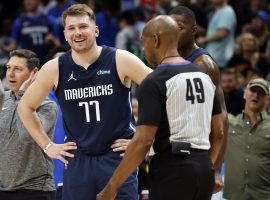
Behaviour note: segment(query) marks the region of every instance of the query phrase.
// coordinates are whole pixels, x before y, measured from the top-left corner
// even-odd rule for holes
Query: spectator
[[[247,33],[242,33],[236,40],[236,49],[235,54],[230,60],[228,63],[228,67],[233,67],[238,71],[242,73],[246,76],[248,71],[252,70],[261,76],[265,77],[268,71],[268,66],[264,64],[266,63],[266,62],[263,56],[263,54],[260,54],[259,49],[259,44],[257,38],[251,33],[245,32]]]
[[[267,42],[270,36],[269,23],[270,25],[270,14],[266,11],[260,10],[255,14],[251,20],[251,22],[243,26],[243,28],[242,32],[249,32],[256,36],[259,42],[259,52],[264,52],[266,47]]]
[[[135,10],[135,16],[136,22],[135,22],[136,24],[135,25],[138,30],[139,30],[141,36],[142,32],[142,31],[147,21],[148,21],[153,18],[153,17],[157,15],[156,11],[146,6],[138,6]]]
[[[157,8],[157,12],[161,14],[165,14],[164,15],[168,14],[170,10],[174,7],[178,5],[178,2],[174,0],[158,0],[157,3],[158,1]]]
[[[209,22],[206,37],[199,37],[197,40],[198,46],[205,45],[206,49],[217,63],[222,68],[226,67],[227,63],[233,54],[234,42],[234,37],[236,25],[236,16],[232,7],[228,5],[227,0],[212,0],[213,4],[215,8],[215,11]]]
[[[118,22],[120,29],[116,36],[116,48],[129,51],[130,52],[134,54],[140,58],[143,59],[142,51],[140,41],[140,34],[139,30],[135,27],[135,20],[134,13],[131,11],[125,11],[120,14],[120,15],[118,19]]]
[[[225,177],[224,198],[232,200],[245,200],[249,199],[256,200],[265,200],[270,198],[270,161],[269,157],[270,153],[270,128],[269,124],[270,116],[265,112],[265,107],[269,98],[269,83],[263,79],[259,78],[260,79],[254,79],[249,82],[244,93],[244,97],[246,101],[243,113],[236,116],[229,115],[229,119],[230,127],[229,125],[228,145],[225,157]]]
[[[237,17],[237,32],[239,35],[242,31],[242,27],[249,23],[259,10],[263,10],[266,9],[266,0],[249,0],[247,1],[230,1],[230,2],[234,9],[236,13]]]
[[[221,83],[224,93],[225,102],[228,114],[229,113],[235,115],[237,115],[243,111],[245,102],[244,103],[243,94],[243,90],[237,88],[237,77],[236,72],[232,69],[224,69],[221,73]]]
[[[96,23],[99,29],[99,35],[97,38],[97,44],[100,45],[105,45],[113,47],[115,47],[115,41],[117,32],[119,31],[117,23],[116,14],[120,9],[119,1],[117,0],[103,0],[102,3],[102,8],[104,9],[96,13]]]
[[[55,5],[49,9],[47,14],[54,20],[54,31],[55,35],[59,38],[61,44],[67,43],[66,42],[63,32],[64,30],[62,23],[62,19],[61,16],[64,11],[69,7],[72,5],[76,4],[76,2],[72,0],[55,0]]]
[[[12,40],[11,35],[12,19],[8,17],[9,18],[3,18],[1,22],[0,20],[0,79],[4,79],[5,78],[6,70],[6,65],[9,59],[9,51],[11,50],[10,45]]]
[[[35,52],[38,56],[42,64],[44,64],[47,54],[50,48],[54,45],[59,43],[58,39],[52,35],[53,25],[53,20],[45,15],[39,13],[38,9],[40,5],[40,0],[23,0],[25,12],[21,13],[15,20],[13,24],[12,33],[12,37],[13,39],[11,43],[11,49],[18,47],[31,50]]]
[[[135,8],[137,3],[136,0],[121,0],[121,11],[132,10]]]

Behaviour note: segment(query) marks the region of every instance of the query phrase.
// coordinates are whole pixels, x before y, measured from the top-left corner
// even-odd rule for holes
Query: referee
[[[116,196],[117,190],[133,170],[141,163],[153,142],[155,154],[150,164],[150,186],[149,191],[150,199],[157,200],[162,200],[166,199],[173,200],[207,200],[211,198],[214,185],[214,173],[213,164],[216,159],[222,144],[223,134],[220,127],[223,126],[218,123],[221,116],[221,108],[217,99],[215,87],[209,76],[204,73],[193,64],[180,57],[177,51],[178,31],[178,27],[175,21],[168,16],[160,15],[149,21],[146,25],[143,31],[142,40],[145,56],[148,62],[156,68],[142,83],[138,90],[139,114],[137,128],[137,132],[130,143],[123,159],[105,188],[97,197],[98,200],[111,200]],[[209,142],[209,135],[211,131],[214,136]]]

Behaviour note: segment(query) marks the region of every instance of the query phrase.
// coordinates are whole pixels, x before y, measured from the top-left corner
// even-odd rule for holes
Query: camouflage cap
[[[256,86],[261,88],[266,93],[264,94],[269,95],[269,91],[270,87],[269,82],[268,82],[265,80],[261,78],[255,78],[257,79],[253,79],[250,81],[249,82],[247,86],[247,89],[249,89]]]

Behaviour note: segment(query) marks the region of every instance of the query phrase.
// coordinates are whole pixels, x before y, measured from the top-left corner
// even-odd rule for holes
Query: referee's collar
[[[169,62],[163,63],[158,65],[157,67],[172,66],[183,66],[187,65],[191,63],[190,61],[185,61],[181,62],[176,62],[178,63]]]

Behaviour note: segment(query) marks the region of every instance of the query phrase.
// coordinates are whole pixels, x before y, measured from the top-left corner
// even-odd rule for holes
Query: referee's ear
[[[158,34],[154,34],[154,45],[157,49],[160,45],[160,36]]]

